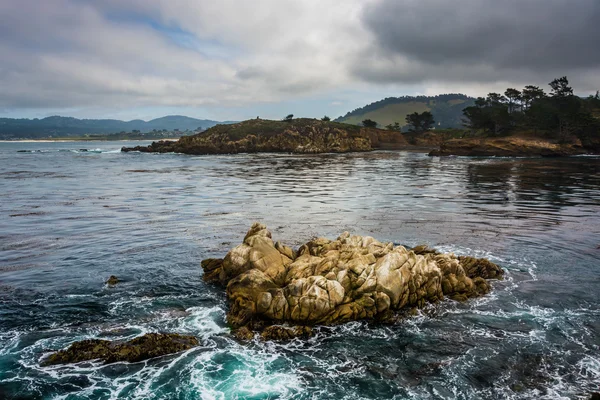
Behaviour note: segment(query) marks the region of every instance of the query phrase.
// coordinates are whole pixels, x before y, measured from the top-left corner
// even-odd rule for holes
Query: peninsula
[[[136,151],[158,153],[174,152],[188,154],[225,154],[271,152],[302,153],[306,154],[317,153],[337,153],[370,151],[376,149],[402,149],[411,147],[400,132],[368,127],[364,127],[342,123],[304,118],[280,121],[256,119],[225,125],[218,125],[196,135],[182,137],[176,142],[161,141],[155,142],[148,146],[122,147],[123,152]]]

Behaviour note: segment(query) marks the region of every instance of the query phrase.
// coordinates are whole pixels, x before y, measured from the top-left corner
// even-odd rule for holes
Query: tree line
[[[527,85],[521,90],[509,88],[503,94],[497,93],[490,93],[485,97],[477,98],[474,105],[463,110],[466,126],[471,129],[494,135],[505,135],[517,131],[532,131],[537,134],[543,134],[555,137],[561,141],[569,141],[576,137],[585,142],[598,135],[600,123],[592,114],[600,108],[600,98],[598,93],[594,96],[584,99],[575,95],[566,76],[552,80],[549,84],[551,93],[546,93],[542,88],[532,85]]]

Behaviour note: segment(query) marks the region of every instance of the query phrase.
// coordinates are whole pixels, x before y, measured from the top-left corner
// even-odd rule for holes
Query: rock
[[[114,275],[111,275],[107,281],[105,283],[108,285],[115,285],[121,281]]]
[[[135,151],[160,153],[173,152],[189,154],[226,154],[268,152],[307,153],[337,153],[370,151],[376,148],[383,148],[386,143],[398,148],[408,147],[408,143],[400,133],[334,122],[309,119],[296,119],[290,122],[254,119],[234,124],[224,124],[215,126],[197,135],[181,137],[178,141],[163,141],[153,142],[150,146],[122,147],[123,152]]]
[[[126,342],[111,341],[96,339],[91,339],[73,343],[70,347],[52,354],[42,361],[42,365],[52,365],[74,363],[85,361],[98,359],[108,363],[120,362],[124,361],[129,362],[136,362],[173,353],[184,351],[199,345],[198,341],[195,337],[177,334],[157,333],[149,333]]]
[[[235,337],[239,340],[248,341],[248,340],[252,340],[254,337],[254,332],[250,330],[247,326],[242,326],[232,332]]]
[[[219,276],[221,271],[223,260],[221,259],[204,259],[201,263],[204,273],[203,279],[207,282],[219,282]]]
[[[232,249],[223,260],[209,259],[202,262],[206,280],[225,286],[230,306],[226,319],[233,328],[262,331],[262,338],[290,338],[309,334],[306,327],[336,324],[354,320],[393,321],[395,315],[442,300],[445,296],[462,301],[488,293],[490,289],[487,279],[502,279],[504,271],[489,260],[443,254],[421,245],[412,250],[389,243],[382,243],[371,237],[353,236],[346,232],[333,241],[325,238],[316,238],[303,245],[295,252],[279,242],[275,243],[265,225],[254,223],[242,244]],[[248,336],[247,331],[241,331],[242,336]],[[293,328],[282,327],[289,323]]]
[[[550,157],[568,156],[572,155],[585,154],[587,150],[579,143],[556,143],[546,139],[534,138],[528,138],[513,136],[506,137],[473,138],[463,139],[454,139],[443,142],[440,146],[439,150],[434,150],[428,154],[431,156],[492,156],[515,157],[529,157],[533,156]]]
[[[290,340],[297,337],[303,338],[307,338],[313,335],[312,328],[308,326],[301,326],[287,327],[279,325],[271,325],[264,329],[260,336],[264,340]]]

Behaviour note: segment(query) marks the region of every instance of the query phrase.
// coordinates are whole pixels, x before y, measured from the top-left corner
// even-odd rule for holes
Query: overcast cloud
[[[479,96],[491,90],[533,83],[545,86],[554,77],[568,75],[579,94],[591,93],[600,87],[600,24],[600,2],[596,0],[276,0],[257,1],[229,0],[0,0],[0,113],[12,116],[51,113],[95,117],[147,118],[176,113],[205,118],[241,120],[261,111],[263,116],[277,118],[287,111],[306,116],[337,115],[389,95],[436,94],[450,91]]]

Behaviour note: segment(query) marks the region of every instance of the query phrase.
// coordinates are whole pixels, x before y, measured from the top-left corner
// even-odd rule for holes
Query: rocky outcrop
[[[344,233],[334,241],[324,238],[313,239],[295,251],[282,243],[273,241],[271,234],[264,225],[255,222],[240,245],[234,248],[222,259],[207,259],[202,262],[205,280],[225,286],[229,302],[228,321],[234,329],[242,329],[238,337],[252,336],[252,331],[261,331],[264,338],[284,338],[310,334],[309,327],[320,324],[328,325],[363,319],[385,322],[394,320],[400,312],[424,306],[441,300],[446,297],[462,301],[489,293],[490,287],[487,279],[502,279],[503,270],[487,260],[443,254],[421,246],[414,251],[391,243],[382,243],[369,236],[361,237]]]
[[[494,138],[480,138],[458,139],[449,140],[442,143],[439,150],[434,150],[428,154],[431,156],[447,156],[451,155],[462,156],[492,156],[515,157],[556,157],[582,154],[586,154],[586,149],[578,142],[566,144],[560,144],[547,140],[536,138],[525,138],[513,136],[508,137]]]
[[[126,342],[118,342],[96,339],[84,340],[73,344],[68,348],[49,355],[42,363],[44,365],[52,365],[74,363],[91,360],[101,360],[106,363],[123,362],[136,362],[173,353],[184,351],[199,345],[198,341],[195,337],[176,334],[156,333],[150,333]]]
[[[369,151],[380,147],[384,142],[396,147],[406,146],[407,142],[400,133],[333,122],[308,119],[298,119],[290,122],[265,120],[257,119],[229,125],[218,125],[198,135],[180,137],[179,141],[164,141],[154,142],[148,146],[139,146],[131,148],[123,147],[122,152],[136,151],[165,153],[170,152],[193,154],[224,154],[270,152],[305,153],[336,153]]]

